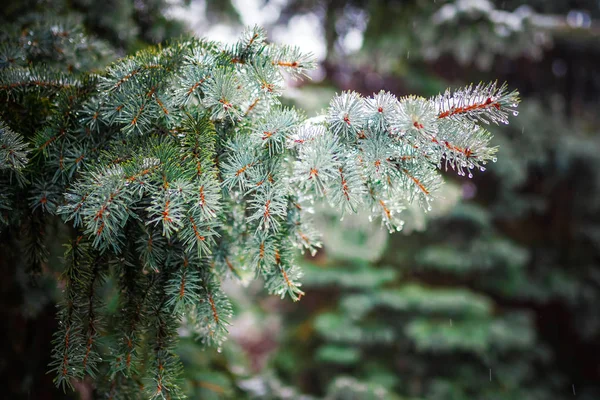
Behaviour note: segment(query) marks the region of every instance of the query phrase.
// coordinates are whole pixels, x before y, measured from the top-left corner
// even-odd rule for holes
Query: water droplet
[[[513,111],[513,115],[516,116],[518,116],[519,112],[517,111]]]
[[[483,172],[487,169],[484,167],[480,167],[480,171]]]
[[[567,18],[567,24],[574,28],[583,28],[585,29],[591,27],[591,17],[589,13],[585,11],[572,10],[568,13]]]
[[[469,172],[468,176],[469,178],[473,178],[473,174]]]

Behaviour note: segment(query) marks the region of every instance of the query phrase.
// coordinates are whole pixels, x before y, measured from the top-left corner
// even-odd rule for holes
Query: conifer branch
[[[22,186],[28,183],[23,171],[29,161],[29,155],[30,151],[28,143],[25,142],[22,136],[16,133],[6,126],[4,122],[0,119],[0,171],[5,170],[9,170],[9,179],[16,178],[18,184]]]
[[[495,160],[496,147],[490,146],[491,136],[479,123],[506,123],[518,104],[517,93],[496,84],[472,86],[429,99],[414,97],[398,98],[385,90],[366,98],[349,91],[335,96],[324,114],[307,120],[301,111],[281,106],[280,96],[285,86],[285,73],[300,79],[316,64],[296,47],[267,44],[265,32],[257,27],[248,30],[231,46],[200,40],[180,40],[115,62],[98,75],[68,74],[36,64],[24,48],[25,63],[16,62],[0,69],[0,98],[9,104],[37,100],[43,105],[42,120],[21,137],[6,126],[21,126],[12,120],[0,125],[0,190],[9,187],[7,199],[0,197],[1,221],[5,225],[17,220],[6,214],[31,215],[31,228],[36,230],[27,252],[40,263],[44,256],[43,221],[57,214],[82,234],[68,248],[64,279],[65,300],[59,311],[61,326],[55,340],[51,367],[59,387],[102,371],[100,338],[104,309],[98,295],[105,273],[118,279],[119,313],[114,316],[117,342],[112,343],[106,388],[110,397],[121,390],[138,398],[142,381],[148,398],[178,398],[179,362],[173,350],[179,324],[191,325],[203,343],[220,346],[225,339],[232,306],[220,287],[223,276],[240,277],[245,266],[264,278],[266,290],[273,294],[298,300],[304,295],[300,281],[302,273],[295,263],[296,250],[315,252],[320,246],[320,235],[311,222],[311,202],[327,202],[343,215],[364,209],[391,231],[402,228],[401,211],[415,201],[428,210],[442,181],[438,170],[450,167],[465,176]],[[20,185],[8,185],[15,176]],[[32,165],[30,153],[39,154]]]

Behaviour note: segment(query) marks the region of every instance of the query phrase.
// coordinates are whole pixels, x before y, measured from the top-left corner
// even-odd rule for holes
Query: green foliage
[[[28,162],[28,155],[29,153],[28,146],[24,141],[22,136],[12,131],[3,124],[0,127],[0,170],[8,170],[9,184],[12,184],[14,179],[18,185],[22,185],[26,184],[22,171]]]
[[[7,189],[1,207],[12,212],[1,219],[3,234],[25,232],[23,239],[33,241],[24,254],[39,271],[48,261],[43,228],[61,226],[67,244],[61,281],[64,291],[50,367],[58,387],[66,388],[88,376],[97,381],[99,391],[115,397],[179,398],[181,364],[175,350],[180,325],[186,328],[205,344],[222,346],[233,309],[220,284],[223,278],[241,276],[246,270],[263,279],[268,292],[298,300],[304,293],[299,282],[302,273],[295,262],[296,249],[314,251],[321,245],[310,218],[313,201],[326,201],[343,214],[364,208],[392,231],[402,228],[398,213],[413,201],[427,207],[442,179],[438,170],[449,166],[463,176],[495,159],[490,136],[478,123],[506,123],[518,103],[517,94],[495,84],[472,86],[429,99],[410,97],[400,99],[383,91],[367,99],[348,91],[335,97],[325,115],[307,121],[300,111],[281,107],[279,98],[285,87],[284,74],[299,79],[315,66],[310,57],[293,47],[268,44],[261,28],[248,29],[235,45],[227,46],[205,40],[184,39],[142,51],[111,64],[103,72],[93,71],[89,64],[72,64],[71,58],[88,57],[78,49],[87,39],[60,41],[74,35],[64,27],[59,34],[42,26],[35,34],[41,35],[34,52],[18,36],[9,36],[1,60],[11,60],[16,47],[23,55],[20,61],[4,63],[0,72],[1,182]],[[357,342],[366,335],[376,342],[394,337],[375,325],[364,328],[335,315],[320,321],[321,330]],[[399,307],[397,298],[384,292],[377,306]],[[111,301],[119,310],[109,310],[100,294],[112,285]],[[373,287],[389,279],[385,274],[369,283]],[[356,360],[356,355],[346,354],[346,362]],[[50,50],[58,45],[66,47],[57,53]],[[36,229],[28,232],[24,228],[33,223]],[[412,329],[429,329],[421,323]],[[332,347],[323,354],[331,358]]]

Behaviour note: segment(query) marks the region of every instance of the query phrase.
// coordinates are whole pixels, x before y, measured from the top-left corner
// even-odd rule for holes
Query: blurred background
[[[319,209],[324,246],[314,257],[302,256],[304,298],[298,304],[265,295],[260,282],[227,282],[227,289],[236,309],[228,341],[221,349],[204,349],[183,330],[179,353],[186,369],[184,386],[190,399],[465,399],[508,400],[600,399],[600,66],[600,1],[594,0],[110,0],[23,0],[3,2],[0,24],[27,20],[30,11],[66,16],[84,24],[87,31],[107,42],[106,62],[156,43],[190,33],[232,43],[247,24],[265,26],[272,41],[296,45],[314,54],[321,64],[307,82],[293,82],[283,100],[313,115],[325,108],[334,93],[351,88],[367,96],[384,88],[399,97],[410,94],[433,96],[448,87],[493,80],[505,81],[522,93],[520,113],[510,126],[490,127],[500,148],[497,162],[471,180],[447,173],[447,183],[429,213],[409,207],[404,230],[391,236],[360,214],[339,220],[327,207]],[[0,377],[11,398],[47,399],[94,398],[89,385],[79,384],[77,392],[65,394],[52,386],[52,377],[46,375],[52,333],[56,328],[54,303],[58,290],[52,274],[32,278],[8,265],[1,285],[1,320],[17,329],[0,329]]]

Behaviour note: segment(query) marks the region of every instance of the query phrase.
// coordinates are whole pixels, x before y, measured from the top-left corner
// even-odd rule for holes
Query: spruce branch
[[[448,90],[442,95],[437,96],[434,101],[438,118],[443,118],[460,119],[465,117],[475,122],[480,122],[487,123],[491,122],[496,124],[501,123],[507,124],[509,114],[518,115],[516,108],[519,102],[518,93],[515,91],[509,92],[506,83],[499,87],[497,82],[485,84],[481,83],[475,86],[471,85],[453,92]]]
[[[196,306],[196,312],[194,318],[199,338],[204,344],[221,346],[225,338],[226,340],[228,320],[232,315],[231,305],[228,299],[220,288],[219,282],[213,272],[205,270],[201,277],[202,283],[202,287],[200,293],[200,300]]]
[[[149,399],[164,399],[177,398],[181,397],[179,385],[179,377],[182,367],[178,357],[175,353],[174,349],[176,342],[176,330],[178,326],[176,319],[167,303],[168,299],[166,291],[161,290],[160,285],[156,287],[157,293],[157,297],[155,302],[152,307],[151,319],[153,319],[150,331],[150,343],[152,350],[152,357],[146,378],[145,390]],[[167,279],[166,272],[162,272],[163,279]]]
[[[302,284],[298,282],[302,275],[301,271],[297,265],[293,264],[290,255],[292,249],[283,242],[279,241],[276,246],[274,251],[275,263],[275,268],[265,274],[265,285],[269,293],[277,295],[283,298],[288,294],[293,301],[298,301],[305,294],[300,288]]]
[[[266,291],[298,301],[304,295],[300,281],[302,273],[295,262],[296,250],[314,252],[320,247],[320,235],[312,223],[312,202],[327,202],[342,215],[364,210],[393,232],[402,228],[401,211],[415,202],[428,210],[442,181],[439,169],[451,168],[468,176],[496,158],[491,136],[480,124],[507,122],[518,102],[517,93],[495,84],[471,86],[428,99],[412,96],[399,98],[385,90],[366,98],[352,91],[336,95],[322,115],[309,119],[295,109],[282,107],[280,99],[288,75],[299,79],[315,66],[313,59],[294,47],[268,44],[263,30],[256,27],[248,29],[234,45],[192,39],[176,41],[117,61],[96,75],[73,74],[29,60],[35,49],[21,49],[29,64],[1,61],[16,51],[0,47],[0,100],[21,106],[32,100],[42,105],[41,117],[20,136],[6,126],[22,126],[12,120],[0,125],[0,191],[8,187],[9,199],[0,198],[4,225],[14,223],[7,212],[31,216],[31,247],[27,250],[40,264],[44,258],[43,223],[57,214],[81,234],[69,247],[64,278],[65,300],[59,311],[61,327],[56,336],[51,367],[58,385],[64,387],[88,374],[98,377],[108,369],[108,396],[120,392],[139,396],[141,381],[149,398],[177,398],[180,364],[173,350],[179,325],[190,325],[203,343],[220,346],[226,338],[231,305],[220,285],[225,277],[243,278],[247,268],[264,279]],[[104,278],[117,280],[119,312],[114,318],[109,368],[102,368],[100,341],[107,312],[98,295]],[[52,54],[40,48],[39,57],[46,60]],[[21,186],[9,184],[14,175]],[[20,205],[14,198],[29,199]]]
[[[61,277],[64,285],[65,294],[64,303],[60,306],[58,315],[60,328],[54,335],[54,346],[52,356],[53,360],[50,364],[51,372],[55,373],[55,384],[64,390],[68,387],[72,387],[72,380],[82,379],[88,369],[89,352],[85,338],[86,327],[85,296],[83,294],[86,286],[93,287],[96,276],[90,271],[89,266],[92,261],[88,251],[89,247],[83,237],[79,236],[67,246],[65,253],[65,269]]]
[[[7,100],[11,100],[30,92],[33,91],[39,96],[46,96],[54,94],[61,90],[70,88],[79,85],[79,81],[64,73],[47,69],[40,67],[32,67],[30,68],[7,68],[0,71],[0,93],[3,93]]]
[[[29,144],[25,142],[23,137],[6,126],[4,122],[0,119],[0,170],[8,170],[10,182],[14,177],[20,186],[22,186],[28,183],[23,171],[29,161],[29,155],[30,151]]]

